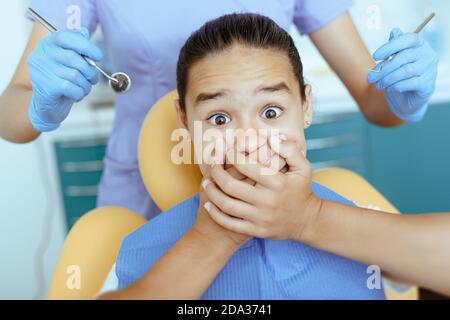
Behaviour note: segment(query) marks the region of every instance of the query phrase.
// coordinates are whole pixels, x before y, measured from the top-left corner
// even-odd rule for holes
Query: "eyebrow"
[[[197,96],[195,100],[195,104],[196,104],[210,100],[215,100],[213,99],[221,98],[227,95],[228,91],[226,90],[221,90],[221,91],[210,93],[201,93]]]
[[[255,95],[259,93],[272,92],[285,91],[289,93],[291,91],[288,85],[284,82],[281,82],[274,85],[263,85],[255,89],[254,93]],[[229,90],[220,90],[220,91],[209,93],[201,93],[196,97],[195,101],[195,105],[207,101],[225,97],[229,94]]]
[[[288,85],[285,82],[281,82],[274,85],[264,85],[258,88],[254,91],[254,94],[265,92],[271,92],[284,91],[289,92],[291,91]]]

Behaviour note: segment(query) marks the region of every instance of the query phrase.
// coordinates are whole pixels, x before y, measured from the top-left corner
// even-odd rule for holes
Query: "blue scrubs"
[[[204,294],[203,299],[368,299],[385,299],[384,289],[368,289],[367,280],[371,274],[367,274],[367,266],[348,259],[315,249],[299,242],[285,240],[281,241],[252,238],[233,255]],[[192,226],[196,219],[199,202],[198,196],[195,196],[153,219],[124,239],[116,263],[116,271],[119,281],[119,289],[123,289],[138,279],[158,261]],[[313,192],[321,198],[353,206],[354,204],[323,186],[313,183]],[[183,272],[182,265],[179,272]]]

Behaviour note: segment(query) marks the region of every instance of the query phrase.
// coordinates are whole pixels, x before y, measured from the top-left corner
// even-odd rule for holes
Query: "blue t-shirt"
[[[204,294],[202,299],[366,299],[385,299],[384,289],[369,289],[367,285],[368,274],[366,265],[316,249],[296,241],[286,240],[271,240],[252,238],[233,255]],[[119,289],[125,288],[138,279],[148,270],[189,230],[196,220],[199,199],[196,195],[150,221],[124,239],[117,259],[116,270],[119,281]],[[321,185],[313,183],[312,188],[314,193],[321,198],[353,206],[353,203]],[[179,266],[182,273],[183,266]]]

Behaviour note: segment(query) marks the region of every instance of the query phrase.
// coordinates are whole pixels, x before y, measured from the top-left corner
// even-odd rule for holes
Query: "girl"
[[[288,219],[282,225],[290,225],[289,231],[280,236],[273,234],[260,234],[260,238],[251,238],[248,234],[229,230],[214,222],[210,215],[218,216],[221,211],[234,211],[247,219],[266,216],[269,210],[274,210],[279,203],[271,203],[274,195],[289,186],[277,183],[279,173],[295,182],[311,184],[303,175],[309,168],[299,155],[306,150],[303,130],[309,126],[312,116],[311,87],[304,83],[300,56],[289,34],[267,17],[249,14],[231,14],[208,22],[189,38],[180,53],[177,71],[179,98],[177,105],[181,124],[194,136],[193,130],[199,121],[205,130],[213,129],[221,132],[243,130],[279,130],[281,135],[268,137],[269,142],[256,144],[238,142],[227,146],[226,160],[241,176],[237,176],[221,164],[199,164],[205,178],[200,195],[187,200],[154,219],[124,239],[116,264],[116,273],[119,281],[118,290],[102,295],[104,299],[303,299],[384,299],[383,288],[370,289],[367,285],[367,266],[338,256],[314,249],[297,241],[303,233],[301,226],[304,222],[285,215],[278,217]],[[320,198],[352,205],[349,201],[320,185],[312,184],[312,192],[299,199],[293,193],[300,187],[293,184],[291,196],[308,204],[312,213],[319,209]],[[269,167],[280,156],[266,150],[252,162],[251,154],[265,146],[279,152],[287,162],[279,161],[277,169],[284,168],[283,173],[276,171],[271,174],[261,174],[262,170]],[[237,200],[237,196],[251,203],[261,202],[263,210]],[[202,149],[208,147],[195,140],[194,147]],[[227,204],[219,199],[227,194],[231,195]],[[236,162],[232,154],[241,156],[245,161]]]

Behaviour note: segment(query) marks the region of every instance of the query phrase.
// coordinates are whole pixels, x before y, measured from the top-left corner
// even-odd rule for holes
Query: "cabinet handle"
[[[95,172],[102,171],[104,167],[103,161],[97,160],[99,161],[94,161],[72,162],[66,162],[62,163],[61,168],[62,172],[68,173],[89,172]]]
[[[337,122],[340,122],[352,119],[356,119],[357,115],[357,113],[352,112],[348,112],[346,113],[326,114],[321,115],[319,114],[314,114],[312,124],[314,125],[318,125]]]
[[[65,188],[65,192],[63,193],[67,196],[72,197],[82,197],[97,196],[98,192],[98,186],[70,186]]]
[[[352,134],[344,134],[346,135],[342,135],[334,137],[319,138],[313,139],[308,139],[307,142],[307,149],[311,151],[312,150],[319,150],[323,149],[332,148],[344,145],[348,145],[357,142],[359,138],[359,136]]]
[[[97,139],[85,140],[69,141],[57,142],[56,144],[59,148],[64,149],[82,148],[101,147],[106,145],[107,143],[107,139],[103,138],[99,138]]]

